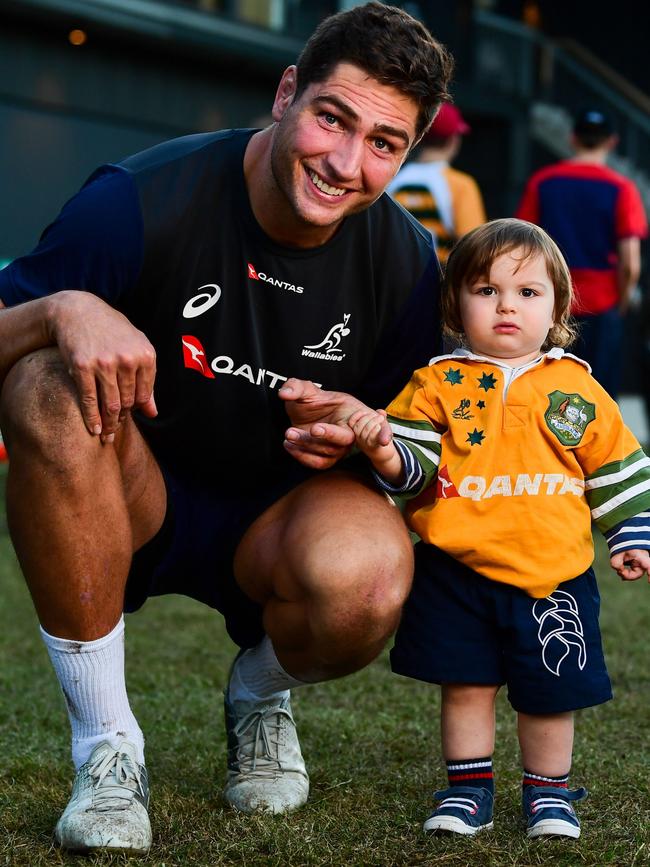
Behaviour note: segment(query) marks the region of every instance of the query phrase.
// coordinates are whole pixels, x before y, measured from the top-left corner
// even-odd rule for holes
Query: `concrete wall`
[[[0,189],[4,206],[0,214],[0,260],[11,259],[31,248],[42,230],[97,165],[116,160],[168,138],[186,133],[232,126],[251,126],[269,113],[278,77],[266,68],[238,67],[231,62],[193,63],[184,57],[100,38],[78,49],[68,44],[64,28],[53,26],[50,32],[0,20]]]

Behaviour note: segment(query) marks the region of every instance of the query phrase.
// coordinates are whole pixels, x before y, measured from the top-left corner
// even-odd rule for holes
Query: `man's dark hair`
[[[332,15],[321,22],[306,44],[297,61],[297,99],[309,84],[326,80],[338,63],[347,62],[358,66],[382,84],[392,86],[413,100],[418,107],[417,138],[429,126],[440,104],[449,98],[448,87],[453,69],[453,60],[447,49],[431,35],[424,25],[401,9],[376,2],[369,2],[364,5]]]
[[[593,150],[601,147],[611,137],[612,133],[605,133],[601,131],[582,131],[580,132],[574,132],[574,137],[580,146],[587,150]]]
[[[579,113],[575,119],[573,129],[574,137],[583,148],[591,150],[601,147],[614,133],[614,127],[609,117],[597,108],[588,108]]]

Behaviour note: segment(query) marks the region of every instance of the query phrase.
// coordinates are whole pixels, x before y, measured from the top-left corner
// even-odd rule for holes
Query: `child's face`
[[[493,262],[488,280],[478,280],[462,286],[460,292],[460,312],[466,338],[472,352],[500,360],[511,366],[518,366],[537,357],[552,325],[555,300],[554,289],[541,254],[523,261],[520,249],[498,256]]]

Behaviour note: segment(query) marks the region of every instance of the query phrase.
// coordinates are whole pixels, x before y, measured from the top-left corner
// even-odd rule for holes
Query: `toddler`
[[[445,330],[463,346],[418,370],[386,410],[393,438],[385,445],[386,411],[355,411],[348,421],[383,490],[409,498],[405,512],[407,524],[417,534],[415,578],[390,658],[394,672],[442,686],[441,736],[449,787],[435,794],[439,804],[424,824],[425,831],[471,835],[492,827],[493,785],[492,756],[495,738],[495,696],[504,683],[516,714],[523,767],[523,807],[529,837],[560,836],[579,838],[580,824],[572,805],[587,793],[567,788],[574,734],[573,712],[612,698],[598,627],[599,597],[593,570],[592,519],[608,539],[612,566],[623,580],[636,580],[650,568],[650,462],[621,418],[618,407],[591,375],[587,363],[563,351],[575,336],[569,315],[572,289],[568,268],[556,244],[541,228],[517,219],[492,220],[464,236],[450,254],[443,287],[442,307]]]

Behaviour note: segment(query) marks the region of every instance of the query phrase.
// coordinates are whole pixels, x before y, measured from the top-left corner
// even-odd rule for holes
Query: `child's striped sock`
[[[494,785],[492,759],[491,757],[447,761],[446,763],[449,786],[468,786],[478,788],[484,788],[494,794]]]
[[[522,787],[530,786],[564,788],[568,788],[568,773],[557,777],[545,776],[534,774],[524,769],[522,783]]]

